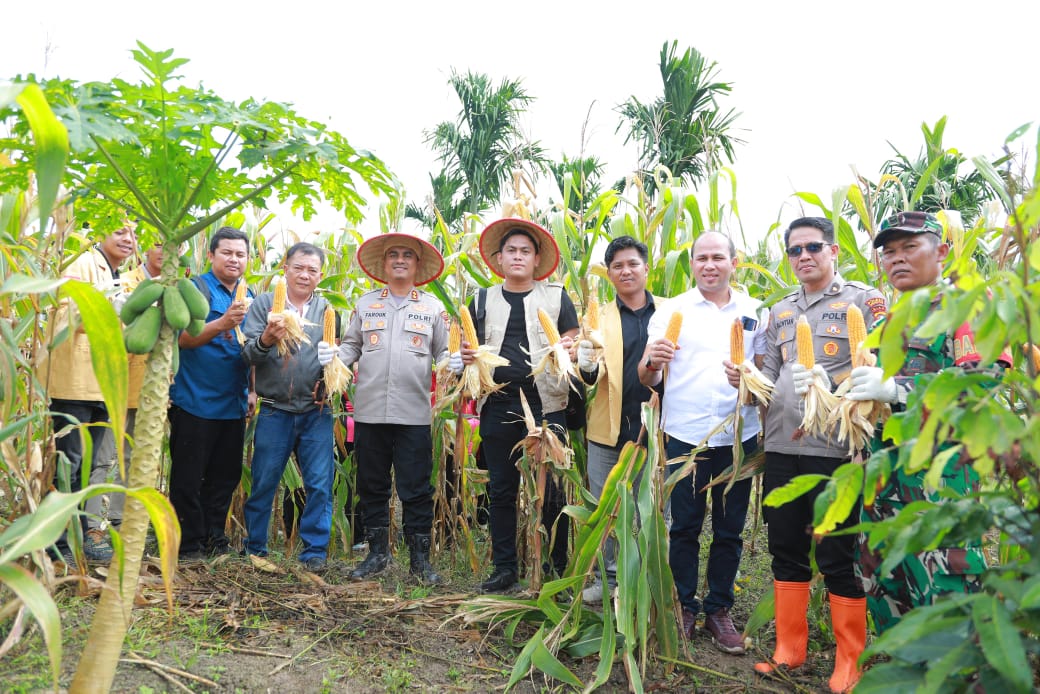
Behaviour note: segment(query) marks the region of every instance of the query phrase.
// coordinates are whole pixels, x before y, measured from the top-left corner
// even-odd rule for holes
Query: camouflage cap
[[[936,216],[930,213],[915,211],[897,213],[887,218],[882,222],[879,232],[875,237],[873,244],[875,249],[883,246],[885,242],[898,235],[914,235],[924,233],[933,233],[941,240],[943,236],[943,228]]]

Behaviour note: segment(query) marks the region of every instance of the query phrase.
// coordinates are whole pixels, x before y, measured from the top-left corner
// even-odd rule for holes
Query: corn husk
[[[733,321],[731,332],[731,362],[735,364],[740,374],[740,380],[738,388],[738,403],[752,402],[751,397],[765,405],[771,401],[774,383],[760,371],[750,359],[745,358],[743,335],[743,321],[738,318]]]
[[[600,310],[598,302],[594,296],[590,296],[588,300],[586,311],[582,323],[582,338],[592,343],[595,348],[602,349],[604,346],[604,339],[601,331],[600,322]]]
[[[568,378],[577,376],[568,351],[563,347],[555,323],[542,308],[538,308],[538,314],[540,323],[549,343],[549,347],[545,351],[531,352],[532,360],[537,359],[537,364],[533,364],[531,375],[536,376],[545,373],[556,379],[558,383]]]
[[[830,414],[827,421],[828,430],[839,441],[846,441],[848,445],[848,453],[851,458],[866,448],[874,434],[877,426],[885,421],[891,413],[891,406],[887,403],[871,400],[857,401],[847,399],[846,395],[851,388],[851,379],[846,379],[833,394],[839,399],[837,406]],[[852,361],[853,367],[864,366],[875,366],[878,358],[870,350],[863,348],[861,342],[853,352]]]
[[[331,394],[339,394],[345,391],[351,379],[351,372],[336,353],[331,361],[324,368],[324,379],[327,391]],[[323,341],[335,347],[335,312],[330,306],[326,306],[323,318]]]
[[[830,391],[829,383],[825,383],[819,376],[814,373],[803,401],[804,409],[802,423],[793,438],[799,438],[805,433],[817,437],[824,437],[827,432],[828,417],[838,404],[838,397]],[[806,318],[803,314],[799,319],[796,329],[797,333],[798,361],[811,372],[815,364],[815,359],[812,349],[811,329]]]
[[[509,361],[500,356],[490,347],[486,345],[480,345],[477,339],[475,327],[468,308],[464,307],[459,311],[462,339],[469,348],[476,350],[473,363],[465,366],[460,379],[463,395],[478,400],[504,387],[505,383],[499,384],[494,381],[493,374],[495,367],[508,365]]]
[[[281,323],[286,328],[286,333],[277,343],[277,351],[279,356],[283,357],[295,353],[303,343],[310,344],[310,340],[303,329],[312,324],[290,309],[286,308],[287,302],[284,278],[276,278],[275,294],[272,309],[268,315],[268,323]]]
[[[240,278],[236,287],[235,303],[248,301],[247,285],[244,277]],[[244,345],[246,341],[245,336],[240,327],[241,326],[235,326],[235,335],[240,345]]]

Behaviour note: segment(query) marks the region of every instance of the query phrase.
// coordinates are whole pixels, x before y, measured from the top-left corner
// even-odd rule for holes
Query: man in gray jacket
[[[282,318],[267,319],[274,300],[271,292],[263,294],[252,303],[245,322],[243,356],[255,369],[255,387],[259,402],[252,463],[252,488],[244,509],[247,528],[246,553],[265,557],[273,499],[290,455],[295,452],[303,479],[306,501],[299,523],[299,536],[304,546],[298,558],[307,570],[316,571],[325,567],[331,525],[334,470],[333,418],[331,408],[316,398],[316,387],[323,374],[318,358],[317,346],[323,335],[323,319],[327,301],[313,292],[322,276],[324,252],[311,243],[297,243],[286,251],[284,269],[287,292],[286,310],[296,313],[308,339],[295,350],[281,356],[275,346],[287,332]]]
[[[410,551],[410,573],[426,585],[441,582],[429,560],[433,514],[431,412],[431,378],[434,361],[447,356],[446,312],[436,296],[415,288],[438,278],[444,266],[442,256],[432,245],[408,234],[388,233],[370,239],[358,248],[357,259],[362,270],[383,287],[367,292],[359,299],[338,354],[346,365],[358,364],[354,409],[358,492],[369,543],[369,555],[350,575],[357,580],[380,574],[389,564],[389,539],[391,467],[402,504],[405,537]],[[335,353],[333,346],[319,343],[319,360],[326,365]]]

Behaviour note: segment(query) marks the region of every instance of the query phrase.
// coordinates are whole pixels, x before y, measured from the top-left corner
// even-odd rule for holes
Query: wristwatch
[[[659,369],[654,367],[652,362],[652,358],[648,355],[646,360],[644,364],[647,370],[654,372],[659,371]]]

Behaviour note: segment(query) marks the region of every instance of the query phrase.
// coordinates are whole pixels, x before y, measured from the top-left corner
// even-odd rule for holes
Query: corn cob
[[[683,318],[681,312],[674,312],[671,316],[668,323],[664,337],[674,345],[677,345],[682,325]]]
[[[235,302],[244,302],[247,297],[247,286],[244,278],[240,279],[237,285],[236,290]]]
[[[469,349],[477,349],[479,343],[475,327],[469,309],[464,307],[459,311],[461,323],[463,341],[468,344]]]
[[[324,313],[323,320],[323,341],[330,345],[334,344],[335,338],[335,311],[329,306],[327,306]]]
[[[271,312],[276,314],[284,311],[286,306],[287,290],[284,280],[279,280],[275,286],[273,296],[273,300]]]
[[[797,348],[797,357],[799,362],[808,370],[812,370],[815,365],[815,361],[811,329],[805,316],[803,315],[799,317],[796,328]]]
[[[450,324],[448,336],[448,350],[450,354],[453,354],[460,351],[461,345],[461,332],[459,323],[454,321]],[[464,308],[463,311],[468,314],[468,310]]]
[[[743,324],[741,319],[737,318],[732,322],[730,343],[731,351],[731,362],[735,365],[740,365],[746,360],[744,346]]]
[[[1040,374],[1040,347],[1036,344],[1031,344],[1030,346],[1031,358],[1035,374]]]
[[[853,368],[866,365],[864,357],[859,353],[866,338],[867,334],[864,318],[862,312],[855,304],[849,306],[846,319],[847,323],[847,330]]]
[[[585,316],[585,328],[590,331],[599,329],[599,308],[597,300],[594,296],[590,296],[588,300]]]
[[[551,319],[544,309],[538,308],[538,319],[545,334],[550,346],[556,345],[560,340],[560,335],[555,321]]]

